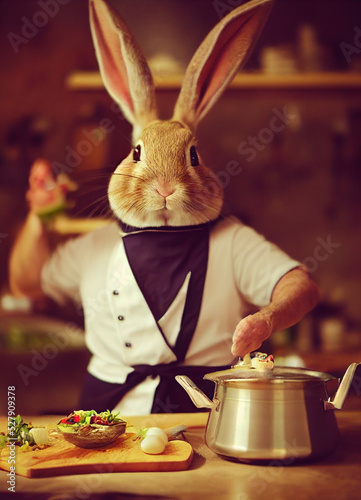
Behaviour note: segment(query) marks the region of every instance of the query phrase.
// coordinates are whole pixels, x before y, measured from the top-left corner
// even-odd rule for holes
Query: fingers
[[[262,311],[253,315],[248,316],[239,322],[234,333],[231,351],[233,355],[243,357],[248,353],[257,350],[265,339],[269,337],[272,331],[271,323],[268,318],[263,316]]]
[[[30,189],[37,188],[52,189],[55,185],[55,180],[50,162],[44,159],[40,158],[33,163],[30,171],[29,180],[29,185]]]
[[[29,176],[29,188],[26,194],[26,199],[29,205],[30,211],[37,213],[41,212],[45,208],[57,202],[61,202],[64,198],[63,191],[59,186],[54,176],[50,162],[40,158],[34,162],[31,168]]]

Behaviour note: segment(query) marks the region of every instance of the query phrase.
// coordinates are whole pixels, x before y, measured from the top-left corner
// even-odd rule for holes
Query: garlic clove
[[[166,433],[165,433],[163,429],[156,427],[150,427],[152,428],[148,428],[146,432],[146,437],[153,436],[159,436],[165,444],[168,442],[168,437]]]
[[[144,453],[149,454],[159,454],[163,453],[166,444],[162,438],[158,435],[148,435],[145,439],[142,440],[141,444],[141,448]]]

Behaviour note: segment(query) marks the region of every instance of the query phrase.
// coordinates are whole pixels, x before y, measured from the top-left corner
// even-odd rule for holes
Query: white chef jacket
[[[134,277],[127,259],[119,226],[114,222],[104,227],[70,240],[58,247],[43,268],[42,275],[43,291],[58,302],[63,303],[70,299],[83,307],[85,320],[86,344],[92,355],[88,368],[90,374],[103,381],[123,384],[127,376],[133,370],[132,365],[143,364],[157,365],[176,361],[176,357],[171,348],[175,344],[179,330],[189,282],[189,274],[175,299],[159,323],[169,345],[165,341]],[[282,276],[300,264],[252,229],[234,218],[226,218],[217,223],[210,232],[208,263],[199,319],[183,364],[209,366],[230,365],[234,359],[231,353],[232,336],[237,324],[250,311],[250,304],[260,307],[269,304],[274,287]],[[123,415],[150,414],[155,391],[160,381],[159,377],[149,377],[126,394],[115,408]]]

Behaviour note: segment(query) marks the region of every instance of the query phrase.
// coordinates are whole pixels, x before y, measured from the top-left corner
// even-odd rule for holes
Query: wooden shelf
[[[105,226],[110,223],[109,219],[97,218],[70,218],[64,215],[62,215],[55,218],[51,227],[52,230],[60,235],[74,235],[86,233]]]
[[[228,88],[237,89],[258,90],[256,89],[278,90],[361,90],[361,73],[335,72],[324,72],[322,73],[298,73],[278,75],[273,75],[261,73],[241,73],[236,75]],[[66,87],[71,90],[78,91],[103,90],[104,88],[100,74],[97,72],[86,72],[76,71],[68,75],[66,82]],[[171,75],[169,76],[155,76],[154,78],[157,89],[162,90],[175,90],[180,89],[182,83],[183,75]]]

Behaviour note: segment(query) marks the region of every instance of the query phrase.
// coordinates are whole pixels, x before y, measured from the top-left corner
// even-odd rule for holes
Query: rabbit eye
[[[139,145],[137,145],[133,150],[133,162],[136,163],[140,161],[141,150],[141,146]]]
[[[190,150],[190,154],[191,166],[193,166],[194,167],[199,165],[199,160],[197,152],[195,146],[191,146]]]

